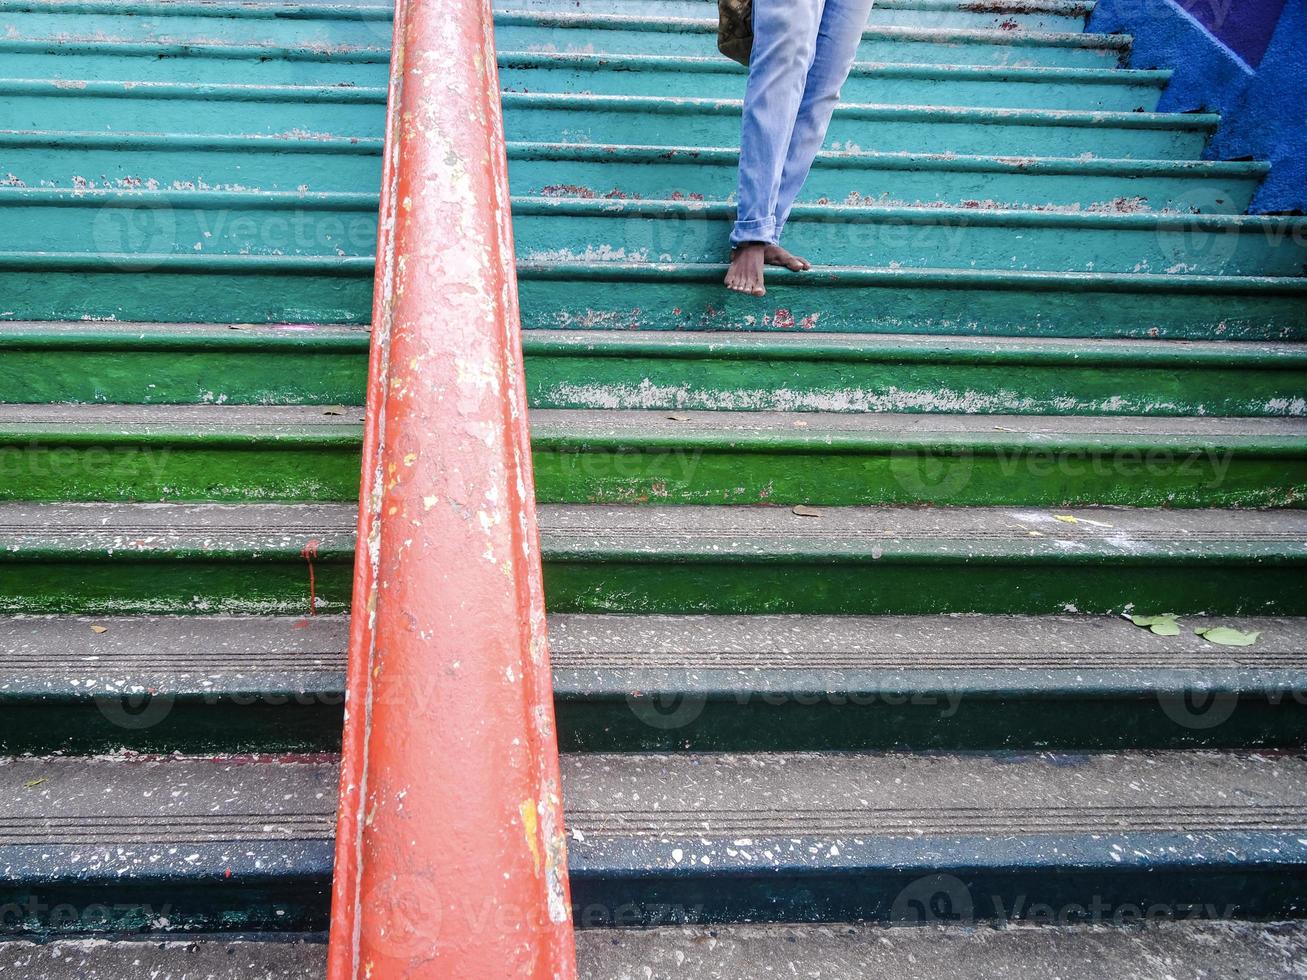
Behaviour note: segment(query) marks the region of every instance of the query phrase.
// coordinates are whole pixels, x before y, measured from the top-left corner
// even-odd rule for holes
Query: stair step
[[[583,926],[661,924],[671,922],[919,920],[923,903],[943,920],[1004,920],[1034,915],[1045,905],[1068,910],[1071,919],[1119,915],[1153,905],[1227,916],[1291,916],[1303,913],[1301,887],[1307,856],[1307,760],[1300,756],[1205,752],[982,756],[845,754],[569,755],[563,761],[573,912]],[[34,911],[8,929],[120,932],[158,926],[164,904],[170,928],[316,930],[326,925],[337,770],[333,762],[268,758],[124,758],[17,758],[0,767],[0,858],[9,872],[0,890],[6,904]],[[51,921],[52,906],[93,906],[112,894],[112,903],[94,923]]]
[[[1132,752],[1094,756],[710,755],[581,755],[564,758],[572,899],[580,915],[593,914],[592,925],[612,925],[620,908],[642,925],[669,906],[700,922],[862,920],[919,921],[923,904],[947,920],[1009,920],[1015,907],[1079,905],[1078,917],[1119,914],[1120,907],[1165,903],[1172,909],[1213,904],[1220,915],[1297,915],[1304,909],[1300,889],[1307,853],[1302,828],[1307,827],[1307,760],[1296,756]]]
[[[8,911],[3,932],[82,933],[128,933],[214,929],[233,932],[325,930],[328,920],[338,771],[335,757],[235,756],[200,758],[119,756],[97,757],[8,758],[0,769],[4,800],[0,804],[0,901]],[[89,911],[65,916],[67,909]]]
[[[1015,417],[942,414],[713,412],[670,416],[663,411],[607,410],[534,410],[531,417],[536,494],[539,501],[552,503],[769,504],[873,505],[900,504],[1051,506],[1106,504],[1185,507],[1240,506],[1301,506],[1307,495],[1307,421],[1290,418]],[[60,501],[351,501],[357,499],[363,410],[314,406],[0,405],[0,464],[11,477],[0,490],[0,499]]]
[[[1111,160],[1070,158],[1020,158],[872,152],[825,152],[818,157],[802,198],[806,202],[975,205],[1225,213],[1243,213],[1269,165],[1260,162]],[[0,133],[10,186],[104,189],[240,190],[375,193],[380,183],[380,141],[246,136],[66,133],[32,132]],[[585,196],[641,199],[728,198],[737,186],[738,151],[729,148],[633,146],[510,142],[507,147],[513,192],[530,196]]]
[[[825,334],[533,330],[524,335],[529,403],[535,408],[843,412],[938,412],[1039,415],[1266,416],[1307,416],[1301,378],[1307,369],[1307,349],[1287,343],[1080,340]],[[9,403],[176,403],[255,404],[359,405],[364,402],[368,331],[359,328],[317,325],[0,323],[0,389]]]
[[[157,133],[303,135],[379,138],[384,132],[386,91],[385,87],[313,86],[130,81],[0,78],[0,130],[47,130],[55,124],[62,133],[97,129],[104,133]]]
[[[863,103],[1097,110],[1104,111],[1154,111],[1171,72],[1108,68],[1012,67],[856,62],[840,92],[844,102]],[[500,85],[507,91],[633,96],[743,98],[747,69],[713,52],[713,56],[627,55],[517,51],[499,49]]]
[[[1307,268],[1307,218],[1261,216],[1128,214],[957,208],[921,208],[797,204],[784,228],[787,248],[827,265],[909,268],[967,267],[993,270],[1223,275],[1302,276]],[[525,262],[583,262],[606,258],[619,262],[708,263],[718,258],[736,217],[735,205],[726,201],[631,201],[539,197],[513,199],[514,236],[518,255]],[[179,245],[188,243],[189,225],[176,213]],[[58,216],[52,212],[44,224],[53,225]]]
[[[522,325],[528,329],[674,330],[888,333],[1211,340],[1296,340],[1307,336],[1307,280],[1296,278],[1083,273],[1005,272],[946,269],[820,267],[801,275],[773,268],[767,272],[767,296],[762,299],[731,293],[720,286],[726,266],[713,264],[618,263],[606,257],[602,262],[518,262]]]
[[[802,194],[801,203],[960,205],[970,207],[1056,207],[1097,211],[1172,211],[1241,214],[1246,210],[1256,187],[1269,169],[1264,163],[1241,162],[963,156],[951,154],[828,152],[819,155]],[[616,200],[667,199],[725,199],[736,193],[739,151],[723,147],[508,143],[512,192],[519,196],[588,197]],[[140,155],[139,162],[105,164],[104,173],[160,173],[164,186],[173,170],[155,156]],[[43,172],[68,168],[56,161]],[[269,173],[268,187],[279,178]]]
[[[965,508],[827,508],[818,519],[775,507],[545,505],[539,508],[546,584],[553,612],[919,614],[962,612],[1039,614],[1115,612],[1164,600],[1171,612],[1222,615],[1303,615],[1307,602],[1297,582],[1307,562],[1307,516],[1295,511]],[[350,600],[355,508],[347,504],[52,504],[0,503],[0,613],[303,613],[343,611]]]
[[[799,204],[785,227],[788,247],[825,265],[937,268],[941,265],[995,270],[1223,275],[1301,276],[1307,268],[1307,219],[1271,216],[1170,214],[861,205]],[[98,252],[146,256],[163,253],[191,256],[368,256],[376,243],[376,194],[225,191],[77,190],[3,186],[0,207],[13,228],[8,252]],[[708,263],[721,255],[737,210],[729,201],[619,201],[578,197],[517,197],[512,203],[517,253],[524,262],[611,260],[621,262]]]
[[[1042,157],[1126,158],[1154,160],[1192,160],[1199,157],[1219,118],[1213,115],[1133,112],[1117,113],[1043,109],[1005,109],[919,105],[844,103],[834,111],[826,146],[833,150]],[[612,144],[666,144],[670,146],[739,147],[741,101],[737,99],[688,98],[508,92],[502,98],[507,138],[518,141]],[[8,128],[36,128],[35,121]]]
[[[892,26],[1069,32],[1082,30],[1094,4],[1053,0],[1028,3],[1016,0],[980,4],[957,0],[877,0],[868,19],[871,26]],[[676,17],[709,18],[718,14],[713,0],[499,0],[496,9],[544,11],[593,15],[663,16]]]
[[[865,32],[855,60],[866,62],[965,65],[1004,65],[1012,67],[1113,67],[1122,64],[1132,46],[1129,36],[945,28],[870,26]],[[641,54],[694,56],[715,50],[717,17],[697,18],[652,17],[523,11],[509,11],[496,14],[495,30],[498,49],[569,53]]]
[[[1307,620],[1184,617],[1179,637],[1159,637],[1118,617],[629,616],[566,614],[549,618],[559,742],[568,751],[945,749],[952,750],[1296,746],[1307,733],[1302,693],[1307,687]],[[132,750],[152,752],[334,751],[340,747],[347,617],[99,617],[65,616],[0,618],[0,750],[8,754]],[[1215,624],[1261,633],[1253,648],[1222,648],[1191,632]]]
[[[946,925],[909,929],[868,923],[829,925],[776,924],[675,926],[647,929],[582,929],[575,935],[580,977],[595,980],[639,976],[650,969],[654,977],[674,976],[686,980],[772,980],[776,963],[790,970],[820,970],[834,977],[893,975],[904,980],[937,980],[941,977],[973,975],[1006,978],[1045,974],[1068,980],[1100,980],[1102,964],[1110,961],[1120,977],[1150,978],[1160,962],[1176,977],[1200,977],[1207,971],[1230,977],[1289,978],[1307,952],[1307,926],[1300,922],[1139,921],[1144,911],[1126,913],[1119,925],[1111,921],[1072,925],[1049,909],[1047,924],[1012,922],[999,929]],[[89,942],[69,940],[40,943],[22,940],[0,941],[0,962],[31,970],[48,980],[157,980],[162,977],[202,976],[208,980],[318,980],[326,970],[326,945],[319,941],[275,942],[202,938],[162,941],[156,938]]]
[[[735,295],[722,287],[724,264],[623,263],[607,260],[591,262],[518,262],[523,327],[553,329],[812,331],[871,333],[1276,341],[1307,337],[1307,281],[1300,277],[1260,277],[1026,272],[979,270],[823,267],[801,274],[769,269],[766,299]],[[225,323],[369,323],[371,311],[373,259],[369,256],[325,256],[0,252],[0,317],[15,320],[107,320],[185,323],[212,321],[219,310]]]

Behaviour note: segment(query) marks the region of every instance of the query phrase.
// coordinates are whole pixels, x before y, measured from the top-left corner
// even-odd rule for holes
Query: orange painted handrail
[[[508,187],[490,0],[399,0],[396,8],[377,258],[371,355],[329,959],[329,980],[573,978],[575,974],[558,763],[529,447]]]

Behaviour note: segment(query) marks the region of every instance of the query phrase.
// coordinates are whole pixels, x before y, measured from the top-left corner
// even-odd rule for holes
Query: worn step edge
[[[669,416],[663,411],[538,409],[531,411],[532,443],[535,450],[719,451],[810,454],[816,449],[828,454],[963,450],[979,455],[1034,451],[1050,453],[1172,452],[1176,453],[1235,452],[1249,457],[1307,458],[1307,421],[1284,418],[1034,416],[870,413],[858,414],[711,411]],[[356,447],[362,444],[362,409],[324,409],[320,406],[119,405],[0,405],[0,441],[28,447],[144,445],[255,448],[261,445],[305,448]]]
[[[217,58],[239,60],[276,60],[321,62],[333,64],[389,64],[390,47],[351,45],[337,45],[330,47],[222,43],[216,42],[142,41],[112,40],[97,38],[50,39],[44,38],[0,38],[0,54],[45,54],[70,59],[88,55],[108,55],[118,57],[168,58]],[[71,65],[73,61],[63,61],[61,65]]]
[[[915,41],[955,44],[975,43],[1024,47],[1060,47],[1128,51],[1133,39],[1125,34],[1093,34],[1069,32],[1017,31],[1008,32],[982,29],[880,26],[864,29],[863,39]],[[496,11],[495,19],[496,26],[536,26],[583,30],[618,30],[643,32],[717,34],[718,20],[711,18],[653,17],[630,15],[524,11]]]
[[[220,0],[172,0],[162,3],[157,0],[0,0],[0,12],[151,15],[156,16],[187,16],[221,18],[278,19],[329,19],[341,17],[392,20],[393,3],[301,2],[224,2]]]
[[[630,560],[655,564],[696,562],[733,563],[766,559],[780,564],[822,562],[886,565],[898,562],[997,562],[1165,564],[1205,560],[1297,565],[1307,563],[1307,516],[1289,510],[1153,510],[1118,507],[1072,508],[1055,512],[1038,508],[994,507],[913,508],[907,507],[827,507],[819,520],[793,514],[787,507],[607,506],[544,504],[539,509],[542,546],[547,561]],[[305,540],[315,540],[317,556],[329,561],[352,556],[357,509],[348,504],[52,504],[0,503],[0,563],[54,556],[95,560],[129,557],[281,557],[304,561]]]
[[[869,121],[908,121],[924,123],[976,123],[1000,125],[1138,129],[1212,132],[1220,122],[1220,115],[1204,113],[1163,113],[1080,110],[1025,109],[925,105],[911,106],[864,103],[842,103],[836,111],[843,117]],[[553,110],[563,109],[588,112],[610,111],[680,115],[700,113],[738,117],[743,102],[737,99],[504,92],[500,98],[504,109]]]
[[[303,85],[258,85],[223,83],[195,83],[171,82],[0,78],[0,97],[44,96],[131,99],[184,99],[210,101],[267,102],[302,104],[308,103],[385,104],[388,90],[382,87]]]
[[[384,140],[379,138],[320,135],[203,134],[173,133],[113,133],[76,131],[0,130],[0,147],[60,147],[72,150],[95,149],[144,149],[151,148],[179,152],[185,150],[239,150],[244,152],[315,153],[380,156]]]
[[[1118,86],[1142,85],[1164,87],[1174,74],[1171,70],[1045,66],[1013,67],[1007,66],[855,61],[851,68],[850,77],[913,78],[936,80],[961,80],[1019,82],[1069,82]],[[497,54],[500,68],[571,68],[581,71],[642,71],[739,75],[746,75],[746,69],[728,59],[687,56],[553,52],[538,52],[527,50],[504,50]]]
[[[1274,693],[1307,691],[1307,619],[1184,616],[1180,637],[1159,637],[1118,617],[919,616],[662,616],[561,614],[549,618],[555,696],[572,700],[627,700],[635,692],[679,692],[728,701],[739,691],[956,691],[983,696],[1147,697],[1168,692]],[[148,693],[154,697],[217,698],[256,694],[343,693],[348,617],[164,616],[25,616],[0,618],[0,702],[78,703]],[[1254,648],[1221,648],[1199,639],[1192,630],[1218,624],[1263,634]]]

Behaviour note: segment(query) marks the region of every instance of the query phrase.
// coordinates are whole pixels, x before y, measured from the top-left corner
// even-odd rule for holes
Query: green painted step
[[[243,44],[88,40],[68,41],[0,39],[0,60],[5,78],[54,78],[74,80],[222,83],[237,79],[246,84],[321,86],[385,86],[389,75],[390,46],[277,46],[265,44]]]
[[[1106,613],[1164,602],[1168,612],[1222,615],[1304,615],[1307,599],[1299,584],[1307,564],[1307,518],[1298,511],[982,508],[826,508],[817,519],[770,507],[545,505],[539,509],[547,597],[552,612],[918,614],[961,612],[1039,614]],[[349,504],[48,504],[0,503],[0,613],[305,613],[342,611],[349,603],[356,508]]]
[[[239,134],[63,132],[32,130],[0,132],[0,150],[5,162],[6,186],[52,187],[97,189],[152,188],[187,190],[241,190],[376,193],[380,186],[381,138],[317,137],[312,135],[266,136]]]
[[[48,130],[55,125],[62,132],[97,130],[103,133],[159,133],[296,135],[380,137],[385,129],[385,87],[309,86],[167,82],[78,81],[47,79],[0,79],[0,130]]]
[[[933,268],[946,267],[1021,271],[1302,276],[1307,269],[1307,219],[1257,216],[1124,214],[957,208],[904,208],[873,205],[798,205],[792,210],[783,235],[787,247],[821,265]],[[724,201],[629,201],[539,197],[513,200],[515,245],[523,262],[614,260],[620,262],[710,263],[719,257],[736,216],[735,205]]]
[[[1016,413],[1026,415],[1307,416],[1303,389],[1307,351],[1299,344],[979,338],[958,336],[534,330],[524,335],[529,403],[535,408],[766,411]],[[10,403],[60,402],[357,405],[364,402],[368,337],[366,329],[323,325],[160,324],[0,323],[0,395]]]
[[[1040,109],[996,109],[938,106],[906,106],[849,103],[836,108],[826,145],[832,150],[1049,157],[1197,159],[1219,118],[1210,114],[1104,113]],[[533,92],[503,94],[506,135],[516,141],[628,144],[664,143],[673,146],[738,147],[740,100],[695,98],[678,99],[643,96],[565,95]]]
[[[1019,68],[941,64],[881,64],[862,62],[854,65],[840,95],[844,102],[862,103],[1133,111],[1153,111],[1171,73],[1164,71],[1133,71],[1116,68]],[[675,97],[742,98],[747,70],[724,57],[585,54],[512,51],[501,48],[499,53],[500,83],[507,91]]]
[[[732,412],[669,416],[666,412],[536,410],[531,414],[536,498],[551,503],[982,505],[1301,506],[1307,491],[1307,422],[1291,419],[1111,418]],[[352,500],[357,499],[362,410],[313,406],[30,406],[0,406],[0,468],[10,475],[0,490],[2,500],[156,501],[161,500],[258,501]]]
[[[1262,216],[1126,214],[958,208],[913,208],[872,205],[799,205],[785,227],[788,247],[823,265],[934,267],[1176,274],[1301,276],[1307,266],[1307,219]],[[316,194],[288,192],[100,190],[0,187],[0,205],[13,231],[9,251],[84,252],[141,255],[141,267],[155,254],[226,256],[367,256],[375,245],[377,196],[369,193]],[[618,201],[598,199],[537,197],[513,199],[516,248],[523,261],[711,262],[720,255],[735,216],[735,205],[722,201]]]
[[[812,331],[1006,336],[1171,338],[1201,340],[1291,340],[1307,337],[1307,280],[1293,278],[824,267],[801,275],[769,270],[767,298],[732,295],[721,284],[726,266],[603,262],[518,263],[523,327],[536,329]],[[187,323],[213,321],[220,310],[224,322],[365,324],[371,315],[372,258],[366,257],[0,253],[0,318],[18,320],[109,320]]]
[[[802,200],[894,204],[994,204],[1011,207],[1046,206],[1108,210],[1163,210],[1243,214],[1269,165],[1256,162],[1041,159],[872,152],[825,152],[818,157]],[[140,188],[358,193],[379,188],[381,145],[377,139],[136,134],[30,132],[0,133],[9,185],[98,189]],[[510,142],[507,148],[513,192],[525,196],[587,196],[620,198],[727,198],[736,191],[738,151],[727,148],[632,146]]]
[[[964,0],[878,0],[872,8],[869,23],[875,26],[941,27],[948,28],[1071,32],[1082,30],[1094,4],[1051,0],[1029,3],[1016,0],[988,3],[969,3]],[[716,16],[714,0],[498,0],[496,9],[546,11],[599,15],[614,14],[706,18]]]
[[[965,65],[1005,65],[1011,67],[1114,67],[1123,63],[1131,47],[1129,36],[933,28],[874,26],[867,28],[855,59],[862,62]],[[714,52],[718,19],[597,15],[516,11],[496,15],[496,43],[501,50],[532,50],[545,52],[670,55],[702,55]]]
[[[1269,166],[1253,162],[1111,160],[1070,158],[1035,158],[868,152],[826,152],[819,155],[800,198],[802,203],[1043,207],[1112,211],[1161,210],[1243,214]],[[608,199],[728,199],[736,193],[739,151],[723,147],[610,145],[511,142],[507,147],[512,191],[519,196],[588,197]],[[136,171],[154,173],[162,166],[143,154]],[[69,163],[57,162],[42,168],[47,172],[68,169]],[[121,174],[124,164],[105,164]]]
[[[1069,749],[1295,746],[1307,735],[1307,715],[1300,693],[1307,682],[1307,620],[1185,617],[1180,636],[1159,637],[1119,617],[981,617],[599,616],[550,616],[549,630],[559,734],[563,751],[834,751],[913,748],[938,750]],[[339,750],[349,618],[342,616],[38,616],[0,619],[0,750],[6,754],[95,753],[114,751],[210,753]],[[1218,624],[1261,634],[1252,648],[1222,648],[1192,632]]]

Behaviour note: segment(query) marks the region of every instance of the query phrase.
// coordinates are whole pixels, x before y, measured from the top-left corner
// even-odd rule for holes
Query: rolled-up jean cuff
[[[778,240],[776,232],[776,225],[774,216],[762,219],[748,220],[736,220],[730,238],[731,244],[736,245],[748,242],[761,242],[769,244],[776,244]]]

